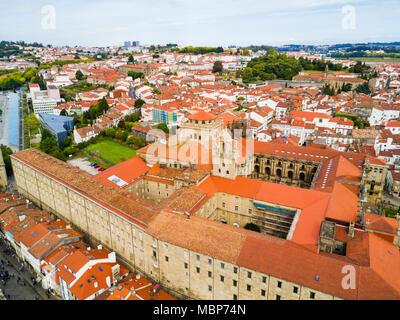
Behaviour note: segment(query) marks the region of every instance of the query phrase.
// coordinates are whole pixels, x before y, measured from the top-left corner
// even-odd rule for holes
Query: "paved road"
[[[19,124],[18,128],[19,132],[19,137],[18,146],[10,145],[8,139],[8,101],[7,97],[4,93],[0,93],[0,108],[4,111],[1,118],[2,122],[0,122],[0,145],[5,145],[11,148],[15,152],[24,149],[24,137],[23,133],[24,129],[23,116],[23,100],[24,86],[17,91],[19,95],[19,107],[18,111],[19,115]]]
[[[58,300],[55,297],[50,295],[50,299],[47,298],[46,291],[42,288],[40,284],[33,285],[31,279],[32,275],[30,274],[28,270],[24,270],[22,274],[19,269],[20,264],[18,262],[13,256],[7,255],[2,251],[7,248],[7,246],[2,238],[0,238],[0,259],[4,261],[4,262],[9,261],[10,265],[4,267],[9,273],[13,273],[14,277],[8,280],[4,286],[0,280],[0,287],[6,294],[10,295],[9,300],[35,300],[35,296],[39,300]],[[17,283],[17,282],[19,276],[22,280]]]

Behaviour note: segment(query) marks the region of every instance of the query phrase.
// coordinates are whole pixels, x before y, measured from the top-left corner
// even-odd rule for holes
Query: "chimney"
[[[353,238],[354,238],[354,228],[355,224],[354,222],[350,222],[348,231],[347,235]]]

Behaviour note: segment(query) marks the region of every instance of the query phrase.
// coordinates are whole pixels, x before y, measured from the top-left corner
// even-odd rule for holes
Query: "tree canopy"
[[[163,122],[159,123],[156,127],[156,128],[161,130],[168,134],[169,132],[168,126]]]
[[[297,75],[302,69],[301,63],[294,58],[289,58],[284,54],[279,54],[277,50],[270,49],[264,56],[255,58],[248,62],[247,67],[243,70],[242,77],[245,83],[269,80],[276,78],[280,79],[291,80],[293,76]]]
[[[75,75],[76,79],[79,80],[83,80],[84,78],[84,76],[82,72],[80,71],[82,70],[78,70]]]
[[[220,61],[215,61],[213,67],[212,71],[213,73],[222,72],[223,68],[222,62]]]

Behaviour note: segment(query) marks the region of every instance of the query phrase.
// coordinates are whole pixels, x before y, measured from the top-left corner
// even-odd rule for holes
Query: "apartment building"
[[[47,90],[41,90],[38,84],[30,84],[30,94],[32,102],[33,108],[35,114],[46,113],[53,114],[53,110],[61,100],[60,93],[58,88],[52,85],[48,86]]]

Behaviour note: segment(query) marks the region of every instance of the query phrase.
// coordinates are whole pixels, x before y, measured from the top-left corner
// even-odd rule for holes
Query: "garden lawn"
[[[91,154],[113,165],[126,160],[130,159],[136,155],[136,151],[133,149],[113,141],[107,140],[89,146],[84,150],[89,154]]]

